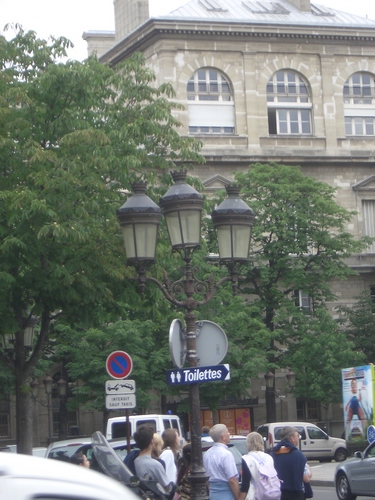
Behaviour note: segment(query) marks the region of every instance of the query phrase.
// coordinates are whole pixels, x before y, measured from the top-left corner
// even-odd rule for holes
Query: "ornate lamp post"
[[[268,423],[275,422],[276,420],[276,402],[275,377],[274,370],[269,370],[264,376],[266,384],[266,391],[265,395],[266,399],[266,419]],[[288,373],[286,374],[287,384],[289,391],[293,390],[295,386],[295,375],[293,371],[289,369]],[[281,420],[283,420],[283,402],[286,396],[278,396],[280,400],[281,410]]]
[[[275,376],[274,372],[270,370],[264,376],[266,383],[266,419],[268,423],[275,422],[276,420],[276,416],[275,393]]]
[[[51,444],[52,435],[51,426],[51,397],[53,381],[52,377],[48,376],[47,376],[42,380],[45,388],[45,392],[47,397],[47,407],[48,429],[48,445]]]
[[[187,342],[187,358],[189,367],[197,367],[195,312],[198,307],[207,303],[213,298],[217,290],[224,282],[231,281],[234,293],[237,289],[238,277],[238,264],[246,262],[248,258],[251,230],[255,214],[239,196],[240,188],[232,186],[227,188],[228,198],[212,212],[212,221],[217,233],[220,262],[227,265],[230,274],[215,283],[211,280],[201,281],[195,277],[191,262],[193,251],[200,246],[201,230],[201,215],[204,197],[185,182],[186,172],[175,172],[171,174],[175,183],[160,200],[160,208],[145,193],[146,183],[133,183],[134,193],[117,212],[118,219],[123,232],[127,260],[135,266],[141,291],[145,291],[146,281],[155,283],[169,302],[185,310],[185,315]],[[203,466],[201,445],[199,383],[189,385],[190,418],[192,455],[192,462],[190,479],[192,488],[191,496],[193,500],[207,498],[206,489],[207,478]],[[162,283],[147,274],[147,267],[155,261],[155,256],[157,232],[163,213],[165,217],[172,249],[178,251],[185,263],[183,278],[171,283],[166,276]]]

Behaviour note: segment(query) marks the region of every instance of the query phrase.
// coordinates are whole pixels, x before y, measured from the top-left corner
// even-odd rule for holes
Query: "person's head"
[[[202,429],[202,434],[209,434],[210,429],[211,428],[207,426],[203,426]]]
[[[221,442],[225,444],[228,444],[230,439],[230,434],[227,428],[224,424],[217,424],[210,428],[209,433],[214,442]]]
[[[164,443],[163,445],[163,449],[169,448],[176,454],[180,446],[180,440],[179,435],[176,429],[175,429],[170,428],[165,430],[162,434],[162,438]]]
[[[90,467],[90,463],[85,455],[81,453],[75,453],[70,459],[70,463],[84,467],[88,468]]]
[[[163,446],[163,440],[159,434],[155,433],[153,435],[153,443],[152,447],[151,454],[153,458],[158,458],[162,452]]]
[[[154,433],[154,428],[151,426],[146,425],[143,425],[139,426],[133,437],[137,447],[141,450],[145,450],[146,449],[152,444]]]
[[[289,441],[296,446],[298,446],[299,442],[299,432],[295,427],[291,426],[285,426],[282,430],[280,436],[282,440],[287,440]]]
[[[246,440],[246,445],[249,452],[252,451],[264,451],[264,441],[262,436],[257,432],[252,432],[247,435]]]

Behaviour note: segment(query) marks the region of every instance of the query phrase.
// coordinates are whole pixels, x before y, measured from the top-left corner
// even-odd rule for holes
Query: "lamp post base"
[[[188,477],[191,487],[191,491],[190,500],[208,500],[209,497],[208,492],[208,476],[204,473],[199,472],[197,473],[192,472]]]

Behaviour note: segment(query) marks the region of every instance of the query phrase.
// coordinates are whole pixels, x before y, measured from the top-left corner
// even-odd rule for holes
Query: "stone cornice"
[[[130,56],[133,52],[142,51],[159,39],[164,39],[174,38],[181,39],[191,36],[205,38],[231,38],[277,40],[318,40],[335,42],[335,41],[373,44],[375,40],[375,28],[356,26],[337,26],[333,25],[327,26],[285,25],[255,23],[247,24],[243,23],[221,22],[162,20],[150,19],[131,33],[101,57],[100,61],[115,65]]]

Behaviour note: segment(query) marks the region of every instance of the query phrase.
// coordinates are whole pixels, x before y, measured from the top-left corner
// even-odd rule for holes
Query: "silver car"
[[[363,453],[358,451],[354,453],[354,458],[349,459],[337,466],[335,473],[335,483],[337,495],[340,500],[355,500],[357,496],[366,496],[375,497],[375,442],[372,442]]]

